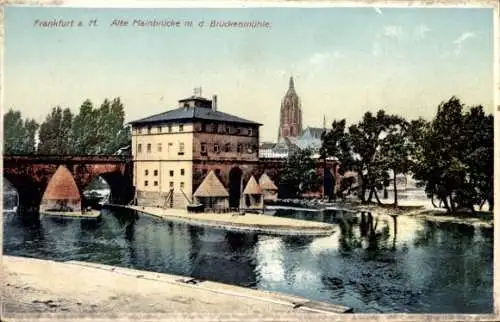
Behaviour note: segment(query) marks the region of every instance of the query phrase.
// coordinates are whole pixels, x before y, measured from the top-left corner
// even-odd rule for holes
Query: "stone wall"
[[[226,188],[230,187],[229,186],[229,174],[232,168],[239,168],[242,172],[242,176],[243,188],[253,174],[258,181],[257,173],[258,174],[258,162],[231,162],[209,161],[198,161],[193,163],[193,191],[197,190],[196,189],[201,183],[210,170],[213,170],[216,175]]]
[[[189,202],[181,192],[174,192],[172,203],[168,198],[169,192],[142,191],[137,191],[137,206],[143,206],[158,207],[162,208],[164,207],[169,208],[182,209],[186,209]]]

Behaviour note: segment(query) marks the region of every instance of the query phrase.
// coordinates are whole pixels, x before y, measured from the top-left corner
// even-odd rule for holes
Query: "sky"
[[[455,95],[466,105],[483,105],[489,113],[493,111],[493,10],[486,8],[303,8],[220,8],[106,9],[46,7],[7,7],[5,11],[4,94],[4,108],[20,110],[23,115],[41,122],[54,106],[68,107],[76,114],[85,98],[99,106],[105,98],[121,97],[128,122],[177,107],[177,100],[193,95],[193,88],[201,86],[203,96],[218,95],[218,110],[262,123],[260,141],[276,141],[278,132],[280,104],[287,89],[290,76],[294,77],[296,90],[301,100],[304,126],[322,127],[324,117],[329,125],[332,120],[345,118],[349,123],[358,122],[365,112],[381,109],[411,119],[421,117],[431,119],[440,103]],[[111,26],[114,19],[128,20],[131,25],[134,19],[193,21],[193,27],[166,28],[162,27]],[[210,20],[227,21],[268,21],[269,28],[207,28]],[[82,21],[83,27],[42,27],[35,22],[55,19]],[[89,26],[89,21],[97,19],[97,26]],[[197,26],[200,21],[205,21],[205,27]]]

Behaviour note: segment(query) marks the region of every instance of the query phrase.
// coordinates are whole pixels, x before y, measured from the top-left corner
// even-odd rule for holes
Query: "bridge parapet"
[[[53,164],[76,163],[127,163],[132,161],[132,157],[125,155],[46,155],[34,154],[32,155],[4,155],[3,158],[4,162],[11,162],[28,163],[32,164],[37,163]]]

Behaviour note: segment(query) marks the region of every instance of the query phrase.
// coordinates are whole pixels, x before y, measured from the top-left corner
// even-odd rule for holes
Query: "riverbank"
[[[434,208],[430,202],[419,200],[406,199],[401,201],[396,208],[391,204],[384,204],[380,205],[376,203],[368,204],[362,204],[358,201],[353,200],[330,203],[320,201],[302,200],[287,200],[283,202],[277,202],[268,208],[272,209],[282,207],[308,211],[337,210],[355,213],[364,212],[370,212],[375,215],[380,215],[397,216],[401,215],[410,216],[437,222],[450,222],[490,228],[493,227],[494,221],[493,212],[489,211],[476,211],[476,213],[466,212],[458,212],[453,214],[447,213],[445,209]],[[315,205],[308,210],[308,205]]]
[[[348,312],[352,310],[344,306],[312,301],[303,298],[207,281],[200,281],[187,277],[75,261],[59,262],[12,256],[2,256],[3,276],[3,315],[12,318],[20,317],[29,319],[49,316],[45,313],[62,313],[66,315],[85,314],[86,317],[115,317],[120,314],[133,313],[137,314],[150,313],[185,313],[222,314],[226,313],[267,314],[302,314],[307,315],[311,313],[336,314]]]
[[[363,211],[372,212],[373,214],[393,216],[401,216],[399,215],[409,216],[436,222],[450,222],[470,225],[480,227],[485,227],[489,228],[493,227],[494,221],[493,212],[487,211],[477,211],[475,214],[470,212],[459,212],[451,214],[446,212],[444,209],[424,207],[423,205],[403,205],[396,207],[392,205],[381,205],[374,204],[370,205],[360,205],[354,208],[359,212]]]
[[[104,207],[120,208],[133,210],[147,214],[167,220],[184,222],[192,225],[205,226],[239,232],[250,232],[262,234],[285,236],[329,236],[334,232],[333,225],[317,222],[277,217],[266,215],[230,213],[189,213],[183,209],[166,209],[150,207],[115,205],[108,204]]]

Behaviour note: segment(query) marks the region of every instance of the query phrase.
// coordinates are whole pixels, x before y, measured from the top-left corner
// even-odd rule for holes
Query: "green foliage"
[[[99,145],[98,128],[98,111],[93,109],[93,105],[91,101],[86,99],[80,107],[79,114],[75,116],[71,129],[72,147],[72,153],[81,155],[92,154],[99,154],[101,146]]]
[[[345,130],[345,119],[338,122],[333,122],[331,130],[324,136],[322,150],[324,156],[337,157],[340,163],[340,174],[348,170],[357,172],[358,176],[361,180],[361,192],[359,196],[362,202],[371,201],[372,194],[378,199],[377,190],[382,188],[384,182],[386,182],[388,177],[388,168],[387,159],[384,155],[382,150],[384,145],[386,145],[385,139],[390,132],[394,134],[389,138],[395,140],[397,131],[402,127],[402,119],[393,115],[387,115],[383,110],[379,110],[375,116],[370,112],[366,112],[362,119],[359,123],[349,126],[347,133]],[[366,191],[371,191],[367,201],[365,199]]]
[[[474,211],[474,206],[488,201],[491,209],[493,204],[493,115],[486,115],[481,106],[466,109],[457,97],[452,97],[446,102],[440,104],[436,115],[430,125],[423,142],[421,160],[415,167],[415,177],[424,183],[427,196],[440,200],[446,209],[451,212],[461,208],[466,208]]]
[[[35,136],[39,126],[37,122],[32,119],[23,120],[21,112],[10,109],[4,116],[4,154],[33,154],[36,150]]]
[[[394,117],[392,124],[388,128],[385,136],[382,140],[380,152],[384,167],[387,173],[391,172],[393,176],[394,204],[396,207],[398,203],[397,178],[397,174],[407,174],[414,167],[414,163],[418,161],[418,157],[421,153],[421,148],[422,138],[427,122],[422,119],[414,120],[409,122],[399,117]]]
[[[413,173],[415,178],[424,186],[428,197],[439,200],[450,212],[460,208],[467,208],[473,210],[475,205],[482,205],[487,201],[491,208],[493,204],[493,117],[485,114],[481,105],[466,110],[455,96],[448,101],[440,104],[435,119],[429,123],[422,119],[407,121],[396,115],[387,115],[382,109],[374,115],[367,111],[361,121],[352,125],[345,131],[345,120],[333,122],[331,130],[323,136],[322,157],[337,157],[340,163],[340,173],[350,170],[356,172],[361,180],[361,192],[359,196],[362,202],[370,202],[373,195],[379,201],[377,191],[388,185],[392,173],[395,194],[393,204],[397,205],[396,175],[401,174]],[[369,191],[368,199],[364,198]]]
[[[74,119],[71,130],[72,148],[72,153],[77,154],[113,154],[120,148],[131,144],[131,133],[129,127],[124,127],[124,117],[125,117],[123,105],[118,97],[112,100],[114,101],[104,100],[99,109],[94,108],[92,102],[89,100],[84,101],[80,108],[79,114]]]
[[[315,161],[311,157],[313,151],[307,149],[294,152],[287,160],[280,174],[279,189],[281,196],[287,198],[294,198],[302,196],[303,193],[310,191],[315,191],[321,186],[321,177],[317,174]]]
[[[49,115],[47,115],[45,121],[41,124],[39,133],[38,154],[66,154],[70,152],[70,140],[69,133],[71,126],[73,116],[69,109],[63,109],[59,107],[54,107]]]
[[[27,154],[36,152],[40,154],[79,154],[83,155],[102,154],[113,154],[123,147],[131,145],[131,128],[124,125],[125,114],[123,105],[118,97],[110,101],[106,99],[97,110],[90,100],[85,100],[81,106],[78,115],[73,115],[69,108],[54,107],[40,126],[32,119],[23,120],[20,112],[11,110],[4,114],[4,154]],[[38,146],[36,146],[36,138],[38,130]]]

